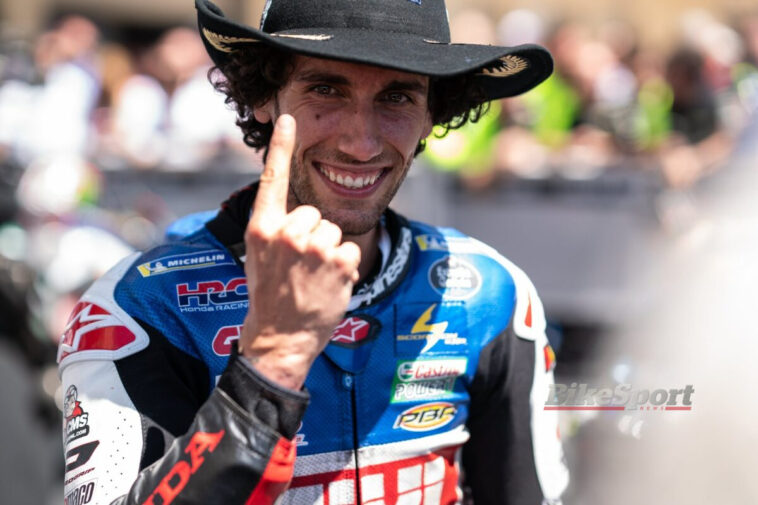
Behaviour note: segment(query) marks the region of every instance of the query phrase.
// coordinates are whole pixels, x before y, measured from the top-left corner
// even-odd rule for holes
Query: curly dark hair
[[[272,123],[262,124],[255,119],[253,112],[254,108],[272,98],[287,81],[293,68],[294,54],[262,44],[252,44],[231,54],[229,61],[221,67],[215,66],[209,70],[208,77],[215,89],[226,95],[226,103],[232,105],[237,113],[237,124],[242,130],[244,143],[258,150],[267,147],[273,131]],[[476,122],[487,110],[489,103],[483,89],[475,81],[470,73],[445,78],[431,77],[428,101],[433,124],[443,126],[442,137],[450,130],[459,128],[469,121]],[[421,139],[415,154],[420,153],[425,147],[425,139]]]

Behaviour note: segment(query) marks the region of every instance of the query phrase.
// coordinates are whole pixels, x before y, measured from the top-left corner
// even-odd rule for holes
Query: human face
[[[360,235],[372,231],[404,179],[412,161],[419,141],[429,135],[432,125],[427,101],[429,86],[429,77],[371,66],[300,56],[296,56],[291,77],[276,96],[255,110],[255,117],[259,122],[266,123],[285,113],[292,115],[297,122],[297,132],[290,173],[290,195],[296,205],[305,204],[317,207],[324,218],[338,225],[345,235]]]

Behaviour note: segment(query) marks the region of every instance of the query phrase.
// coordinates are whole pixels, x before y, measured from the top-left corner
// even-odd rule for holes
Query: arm
[[[245,263],[250,305],[240,337],[240,357],[233,357],[218,386],[205,403],[199,399],[197,377],[208,376],[200,370],[175,365],[190,358],[177,359],[161,334],[128,316],[115,302],[112,291],[129,263],[113,270],[84,297],[63,338],[59,357],[65,388],[74,387],[102,425],[90,431],[89,418],[66,422],[78,430],[78,423],[87,424],[87,433],[66,440],[67,468],[67,489],[91,489],[86,478],[93,477],[102,495],[97,502],[163,504],[174,503],[272,503],[285,490],[293,471],[295,448],[291,442],[305,408],[306,398],[298,394],[313,361],[324,348],[347,306],[361,255],[355,243],[342,243],[339,227],[322,219],[316,208],[301,206],[287,214],[289,168],[295,133],[294,121],[289,117],[277,122],[250,223],[245,235],[247,258]]]
[[[558,433],[557,412],[544,410],[544,404],[553,375],[551,363],[546,363],[545,347],[548,343],[545,334],[545,322],[541,304],[534,289],[524,274],[519,271],[513,273],[516,284],[516,307],[507,328],[481,351],[477,371],[471,386],[471,408],[467,423],[471,436],[463,450],[463,465],[466,485],[476,505],[533,504],[558,504],[568,481],[568,473],[563,460],[563,453]]]
[[[200,362],[173,347],[155,330],[119,314],[119,320],[112,319],[103,330],[138,333],[144,326],[150,339],[148,346],[139,352],[113,360],[105,359],[104,353],[118,352],[88,345],[67,355],[73,362],[62,361],[62,378],[67,401],[64,434],[66,457],[65,492],[70,501],[101,503],[136,504],[199,503],[273,503],[289,482],[295,455],[294,445],[290,440],[296,431],[307,402],[307,394],[287,390],[265,380],[242,359],[233,356],[212,395],[206,399],[208,388],[207,371]],[[98,329],[87,332],[87,326],[76,328],[82,337],[78,343],[92,343]],[[93,295],[84,295],[92,303]]]

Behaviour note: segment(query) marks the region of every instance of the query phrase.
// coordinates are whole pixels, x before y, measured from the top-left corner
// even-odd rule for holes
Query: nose
[[[382,145],[377,114],[372,103],[357,103],[346,109],[341,121],[341,132],[337,148],[357,161],[369,161],[382,153]]]

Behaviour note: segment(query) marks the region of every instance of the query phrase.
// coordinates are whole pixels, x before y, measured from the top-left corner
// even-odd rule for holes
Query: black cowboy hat
[[[263,12],[260,30],[228,19],[217,6],[207,0],[195,0],[200,32],[208,52],[216,65],[222,66],[232,52],[248,44],[261,43],[285,50],[316,57],[368,64],[424,75],[441,77],[470,73],[481,83],[490,100],[520,94],[539,84],[551,74],[553,65],[550,55],[544,48],[534,45],[507,47],[469,44],[451,44],[446,9],[443,0],[268,0]]]

